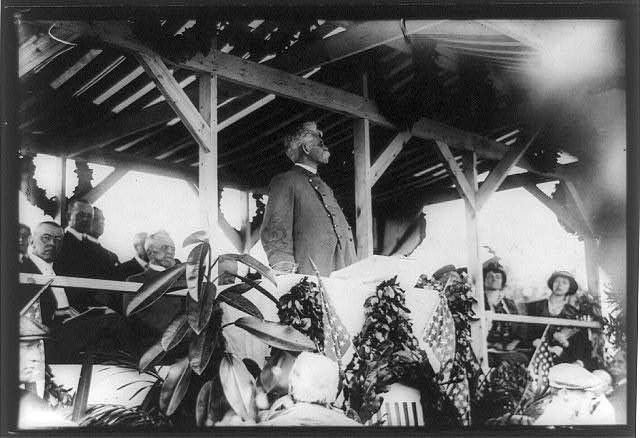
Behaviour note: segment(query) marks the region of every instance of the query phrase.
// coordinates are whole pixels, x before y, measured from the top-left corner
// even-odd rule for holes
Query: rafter
[[[440,141],[435,141],[436,145],[439,152],[444,160],[447,169],[454,179],[456,188],[459,192],[462,198],[466,200],[471,207],[475,209],[476,203],[476,194],[474,189],[472,188],[457,162],[448,145]]]
[[[378,180],[384,173],[402,150],[405,144],[411,137],[410,133],[406,132],[401,132],[395,136],[376,160],[372,166],[369,175],[369,187],[373,187]]]

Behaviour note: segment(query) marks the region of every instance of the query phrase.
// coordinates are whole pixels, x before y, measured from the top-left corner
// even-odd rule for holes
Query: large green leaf
[[[159,275],[155,276],[144,283],[127,307],[126,312],[126,316],[130,316],[148,307],[161,298],[185,271],[185,265],[180,263],[164,271]]]
[[[208,364],[215,349],[218,343],[219,326],[209,323],[201,333],[193,337],[189,345],[188,357],[192,369],[200,376]]]
[[[260,292],[272,301],[278,306],[279,301],[269,292],[258,283],[255,281],[249,278],[232,273],[228,273],[248,284],[253,288],[254,288]]]
[[[166,351],[169,351],[179,344],[189,331],[190,330],[186,315],[182,313],[175,317],[165,330],[162,336],[161,341],[162,348]]]
[[[219,371],[220,378],[225,396],[234,411],[244,419],[256,421],[257,409],[255,403],[255,380],[246,367],[242,360],[236,356],[231,354],[226,354],[221,361]]]
[[[219,294],[217,300],[224,302],[233,307],[257,318],[264,319],[264,317],[259,309],[249,300],[239,293],[229,292],[229,290],[226,290]]]
[[[158,341],[149,348],[141,357],[138,364],[138,368],[140,372],[145,372],[153,365],[163,358],[165,354],[165,351],[162,346],[160,341]]]
[[[269,345],[287,351],[315,351],[316,347],[313,341],[308,337],[290,326],[276,322],[268,321],[251,316],[240,318],[234,322],[235,325],[242,328],[260,339]]]
[[[254,269],[270,281],[277,287],[277,283],[275,277],[271,268],[263,264],[259,261],[248,254],[224,254],[219,257],[219,259],[224,259],[233,260],[244,264]]]
[[[202,294],[197,302],[192,299],[190,295],[186,295],[186,302],[188,323],[197,334],[200,334],[211,318],[217,290],[215,284],[211,283],[207,283]]]
[[[250,285],[246,283],[239,283],[228,286],[219,286],[220,293],[228,291],[230,293],[239,294],[243,294],[253,289],[254,288]]]
[[[188,291],[188,295],[195,301],[199,301],[202,294],[202,285],[204,276],[208,270],[208,267],[206,263],[206,258],[209,253],[210,248],[208,242],[203,242],[193,248],[190,252],[187,259],[185,271],[186,273],[186,280]]]
[[[185,357],[172,365],[169,370],[167,376],[164,380],[160,394],[159,405],[161,411],[167,415],[172,415],[181,403],[187,391],[191,376],[191,369],[189,366],[189,360]]]
[[[207,381],[201,388],[197,397],[195,410],[196,426],[200,427],[204,425],[206,420],[208,416],[210,399],[212,390],[212,381]]]
[[[208,236],[206,231],[202,230],[193,233],[184,240],[182,246],[183,248],[190,245],[202,242],[208,242]]]

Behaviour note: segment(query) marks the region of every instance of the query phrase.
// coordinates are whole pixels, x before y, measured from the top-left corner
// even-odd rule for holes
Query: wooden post
[[[600,293],[599,266],[597,260],[598,240],[594,238],[585,237],[584,242],[585,256],[588,290],[590,292],[597,297],[601,295]]]
[[[67,158],[64,154],[59,160],[60,172],[60,182],[57,195],[59,202],[59,210],[57,215],[55,219],[63,228],[67,226],[66,203],[66,170]]]
[[[208,133],[207,143],[209,151],[203,147],[199,147],[199,185],[200,217],[202,226],[208,233],[210,242],[214,251],[218,233],[219,202],[218,197],[218,170],[217,125],[217,77],[213,74],[202,74],[199,79],[199,113],[207,123],[209,129],[203,131]]]
[[[85,414],[91,385],[93,362],[93,353],[90,346],[85,352],[85,356],[82,365],[75,399],[73,404],[72,421],[79,422]]]
[[[472,347],[476,355],[479,359],[484,370],[488,370],[487,335],[488,330],[486,328],[488,323],[485,319],[485,302],[482,269],[482,265],[480,261],[479,254],[478,220],[476,211],[472,202],[465,198],[465,214],[467,241],[468,272],[472,277],[475,287],[475,296],[477,303],[474,310],[479,319],[471,324],[472,336]],[[478,190],[477,173],[477,157],[475,152],[465,152],[463,155],[463,171],[465,178],[474,194]]]
[[[373,254],[373,234],[372,207],[370,179],[370,128],[368,119],[363,118],[354,120],[354,158],[355,180],[356,224],[357,257],[361,260]],[[365,74],[363,77],[363,87],[365,98],[367,94],[367,78]]]

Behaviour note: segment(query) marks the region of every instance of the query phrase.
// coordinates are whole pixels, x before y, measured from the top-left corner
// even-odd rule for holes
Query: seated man
[[[116,269],[114,275],[114,280],[124,281],[129,277],[144,272],[148,266],[148,258],[144,247],[145,241],[148,236],[147,232],[141,232],[134,235],[133,246],[136,254],[133,258],[119,265]]]
[[[63,237],[63,230],[56,222],[45,221],[36,226],[34,233],[30,241],[31,257],[24,258],[19,265],[19,272],[48,275],[56,275],[53,265],[60,253]],[[79,313],[69,305],[68,297],[64,289],[59,287],[50,287],[43,293],[30,310],[32,318],[49,326],[55,319],[59,322]],[[32,296],[26,292],[29,288],[25,286],[20,288],[22,293],[20,301],[24,306]]]
[[[117,255],[111,251],[103,247],[99,239],[104,234],[105,224],[105,217],[101,209],[97,207],[93,207],[94,212],[92,225],[91,229],[87,235],[88,240],[96,244],[97,246],[96,250],[103,260],[102,261],[110,272],[111,272],[118,267],[120,263]]]
[[[174,317],[184,309],[184,297],[165,295],[149,307],[133,316],[132,320],[141,333],[144,338],[143,345],[150,345],[158,339]],[[162,230],[148,236],[145,242],[145,248],[149,261],[148,269],[141,273],[128,277],[127,281],[132,282],[147,283],[167,269],[172,268],[175,264],[175,244],[167,232]],[[172,289],[186,289],[186,278],[184,273],[176,282]],[[125,312],[134,295],[129,294],[124,296],[122,308]]]

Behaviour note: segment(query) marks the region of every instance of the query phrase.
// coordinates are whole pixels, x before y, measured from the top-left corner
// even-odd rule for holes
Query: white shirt
[[[32,253],[31,255],[31,259],[41,272],[44,275],[57,275],[53,269],[52,264],[45,261],[38,256]],[[66,293],[63,288],[55,287],[50,287],[53,293],[56,300],[58,309],[69,307],[69,302]]]
[[[313,167],[299,163],[295,163],[295,165],[303,168],[314,174],[317,174],[317,169],[314,169]]]
[[[149,263],[148,266],[149,269],[160,272],[166,270],[166,268],[162,266]]]
[[[139,257],[140,256],[135,255],[134,257],[136,261],[140,264],[141,267],[145,269],[148,267],[148,263]]]
[[[91,241],[101,246],[101,244],[98,238],[96,238],[88,234],[86,234],[86,238]]]
[[[81,233],[80,233],[76,230],[70,227],[66,227],[65,232],[69,232],[71,234],[79,240],[82,241],[84,237],[87,237],[87,234]]]

